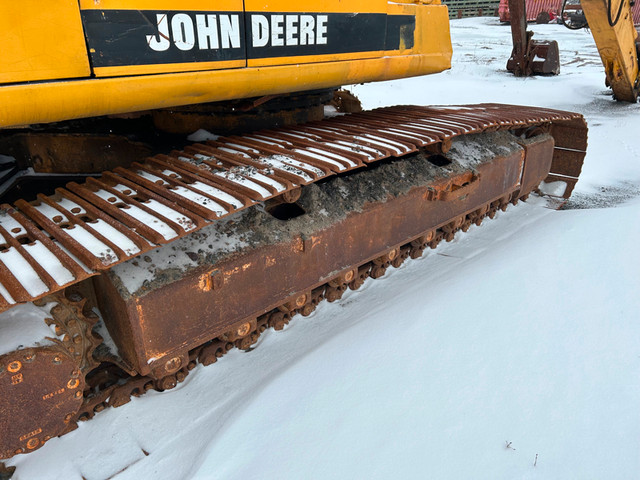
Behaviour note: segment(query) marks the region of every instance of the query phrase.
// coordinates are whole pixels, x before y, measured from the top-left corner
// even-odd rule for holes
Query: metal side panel
[[[2,34],[2,45],[0,49],[0,84],[59,79],[89,77],[90,70],[78,5],[76,0],[22,0],[17,2],[7,1],[0,2],[0,30]]]
[[[214,248],[222,232],[208,226],[197,240],[184,238],[169,250],[166,246],[133,265],[129,262],[96,279],[97,289],[104,293],[102,310],[110,313],[115,332],[128,332],[126,336],[113,335],[122,352],[138,356],[125,359],[145,374],[169,358],[185,354],[188,350],[224,333],[240,322],[257,317],[304,292],[308,292],[343,272],[361,265],[461,217],[520,191],[526,151],[513,141],[510,153],[499,154],[486,161],[442,167],[432,165],[420,154],[402,161],[402,166],[388,165],[358,174],[361,178],[338,179],[321,185],[311,185],[299,203],[306,213],[288,222],[270,218],[268,214],[249,211],[242,217],[235,217],[234,224],[247,224],[246,230],[235,230],[225,241],[238,244],[238,249],[221,256]],[[527,147],[530,181],[536,171],[538,183],[545,175],[554,141],[547,134]],[[415,185],[396,197],[374,179],[388,178],[388,182],[399,184],[403,178],[403,168],[408,168]],[[147,267],[156,273],[143,282],[138,292],[128,292],[126,285],[133,274],[138,275]],[[363,197],[372,198],[359,206],[348,206],[351,198]],[[185,255],[192,259],[187,265],[180,262]],[[369,192],[375,183],[380,192]],[[170,256],[171,262],[160,267]]]

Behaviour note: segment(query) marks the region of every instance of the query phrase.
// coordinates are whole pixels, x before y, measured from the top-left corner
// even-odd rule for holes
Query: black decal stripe
[[[248,47],[249,59],[269,58],[291,56],[318,55],[354,53],[385,50],[385,45],[387,14],[340,14],[336,13],[320,14],[313,14],[314,18],[323,15],[327,17],[326,27],[327,31],[326,35],[327,43],[323,44],[288,46],[272,46],[270,42],[267,46],[255,48],[252,44],[251,16],[256,15],[264,16],[270,19],[277,15],[285,17],[291,14],[272,12],[266,13],[250,13],[246,15]],[[301,13],[295,14],[298,18],[302,15],[312,15]]]
[[[82,10],[82,18],[93,67],[102,67],[180,63],[240,60],[246,59],[244,24],[242,12],[176,12],[154,11],[112,10]],[[156,15],[184,13],[190,16],[195,27],[195,14],[239,15],[241,48],[199,50],[196,37],[196,45],[190,50],[179,50],[172,41],[168,50],[159,52],[152,50],[147,43],[147,35],[158,35]]]
[[[391,50],[398,50],[402,42],[405,48],[412,48],[414,41],[415,15],[390,15],[371,13],[348,14],[340,13],[300,13],[254,12],[245,14],[241,12],[218,12],[204,11],[200,12],[117,10],[82,10],[82,18],[93,67],[104,67],[223,61],[283,57],[354,53]],[[197,14],[239,15],[240,39],[240,48],[199,49],[196,29],[196,44],[191,50],[180,50],[172,40],[166,51],[154,51],[147,43],[148,34],[158,39],[157,14],[168,16],[169,23],[175,14],[189,15],[195,30]],[[295,15],[299,19],[300,15],[327,16],[326,44],[272,46],[271,41],[263,47],[253,47],[252,42],[251,15],[262,15],[270,21],[273,15]],[[286,39],[286,29],[282,36]]]

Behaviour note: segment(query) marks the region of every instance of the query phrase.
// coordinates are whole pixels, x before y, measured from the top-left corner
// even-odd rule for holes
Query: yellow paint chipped
[[[204,292],[212,291],[213,287],[212,275],[213,271],[208,273],[204,274],[200,277],[198,284],[198,289]]]

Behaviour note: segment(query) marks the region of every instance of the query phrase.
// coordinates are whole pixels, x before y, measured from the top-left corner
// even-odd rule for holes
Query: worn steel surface
[[[37,346],[19,349],[0,356],[0,458],[7,458],[19,453],[27,453],[40,447],[47,441],[72,429],[75,425],[76,413],[85,400],[85,375],[100,364],[92,355],[102,339],[91,331],[99,317],[85,304],[85,299],[76,293],[68,292],[69,296],[53,295],[38,303],[49,309],[45,322],[51,329],[51,337],[41,339]]]
[[[64,348],[58,345],[47,347],[23,349],[0,357],[0,458],[7,458],[19,453],[24,453],[38,448],[49,439],[59,435],[65,431],[83,401],[84,379],[77,364]]]
[[[140,293],[124,294],[115,274],[97,277],[97,290],[101,292],[101,307],[122,356],[141,374],[148,375],[171,359],[182,356],[195,347],[230,330],[243,322],[251,321],[282,303],[293,302],[304,294],[301,307],[309,301],[315,288],[366,263],[440,228],[445,232],[466,215],[493,201],[503,198],[510,199],[525,186],[528,193],[546,177],[551,161],[554,144],[551,135],[543,134],[513,147],[509,154],[498,155],[478,165],[465,167],[448,164],[440,166],[422,160],[431,180],[426,184],[417,184],[404,194],[364,204],[356,210],[333,216],[321,228],[287,236],[286,220],[272,229],[282,229],[281,241],[261,243],[221,262],[193,267],[180,279],[170,279]],[[302,203],[308,215],[331,206]],[[342,191],[345,196],[357,195],[348,191],[346,185]]]
[[[552,133],[566,127],[586,144],[586,126],[581,115],[539,108],[485,104],[459,107],[390,107],[300,126],[224,138],[205,144],[197,144],[168,156],[156,156],[126,168],[118,168],[82,185],[71,183],[51,197],[42,195],[34,202],[17,201],[14,206],[3,205],[0,214],[0,312],[13,305],[43,297],[140,254],[193,232],[212,222],[258,202],[289,194],[304,185],[392,157],[400,157],[424,147],[442,147],[459,135],[496,129],[513,130],[552,125]],[[572,187],[582,163],[584,148],[572,148],[555,163],[562,167],[557,174]]]

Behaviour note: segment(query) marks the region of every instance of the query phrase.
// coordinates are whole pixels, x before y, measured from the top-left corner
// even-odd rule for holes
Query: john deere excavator
[[[323,118],[323,106],[341,85],[436,73],[450,67],[451,50],[447,9],[437,0],[325,0],[321,1],[199,0],[25,0],[0,3],[0,28],[4,36],[0,56],[0,156],[3,178],[0,226],[0,459],[32,451],[108,406],[119,406],[150,389],[167,390],[179,383],[197,363],[212,364],[232,348],[248,349],[266,328],[282,329],[295,314],[308,315],[322,299],[337,301],[347,288],[357,289],[367,277],[375,277],[464,230],[538,190],[567,199],[578,179],[586,147],[586,125],[581,115],[540,108],[492,105],[445,107],[399,106]],[[198,143],[186,143],[184,133],[202,129],[226,133],[222,137],[200,133]]]

